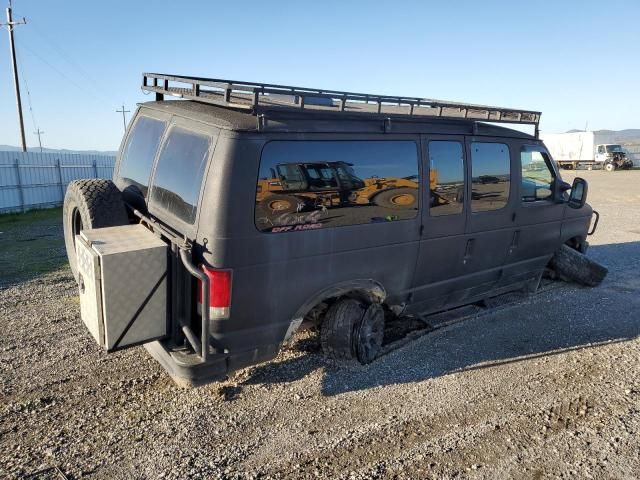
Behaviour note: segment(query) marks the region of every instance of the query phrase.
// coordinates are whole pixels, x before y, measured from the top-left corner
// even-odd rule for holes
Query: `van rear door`
[[[113,177],[114,182],[122,192],[126,202],[142,212],[146,212],[146,202],[152,171],[160,144],[172,116],[165,113],[142,108],[137,111],[136,116],[129,129],[121,147]]]
[[[148,196],[148,212],[162,222],[191,239],[195,238],[202,188],[219,133],[217,128],[195,121],[174,116],[163,138],[152,174]]]

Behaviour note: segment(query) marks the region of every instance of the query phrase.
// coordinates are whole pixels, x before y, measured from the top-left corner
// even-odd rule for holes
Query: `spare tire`
[[[84,179],[73,181],[68,185],[63,204],[63,224],[65,243],[70,267],[75,278],[78,279],[75,245],[75,237],[83,229],[90,229],[124,225],[129,223],[127,212],[121,193],[112,181],[103,179]]]
[[[550,261],[549,266],[562,280],[575,282],[584,285],[593,287],[599,285],[608,273],[608,269],[604,266],[596,262],[585,255],[567,245],[563,245],[554,255]]]

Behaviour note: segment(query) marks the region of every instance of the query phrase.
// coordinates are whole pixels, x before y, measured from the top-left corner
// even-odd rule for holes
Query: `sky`
[[[13,0],[14,20],[25,16],[28,24],[15,28],[28,146],[38,146],[35,128],[41,128],[43,146],[51,148],[118,150],[123,132],[121,105],[133,113],[137,103],[152,100],[140,91],[142,72],[159,72],[381,94],[425,97],[542,111],[541,131],[562,132],[571,129],[611,129],[640,128],[640,64],[637,60],[640,43],[640,1],[513,1],[297,1],[169,1]],[[0,34],[0,144],[19,145],[19,135],[6,27]]]

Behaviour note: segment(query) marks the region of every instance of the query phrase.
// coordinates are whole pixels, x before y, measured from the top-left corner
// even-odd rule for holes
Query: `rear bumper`
[[[224,380],[229,373],[245,367],[270,360],[277,356],[280,344],[270,345],[252,350],[228,354],[210,354],[206,363],[202,363],[197,355],[179,350],[170,349],[167,345],[159,341],[143,345],[153,358],[160,363],[178,385],[184,387],[195,387],[218,381]]]

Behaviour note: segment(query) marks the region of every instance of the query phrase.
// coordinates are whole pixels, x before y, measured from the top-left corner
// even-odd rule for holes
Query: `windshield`
[[[349,165],[345,163],[337,163],[336,171],[344,189],[357,189],[364,188],[364,182],[360,178],[356,176],[355,170]]]
[[[607,153],[622,152],[623,152],[621,145],[607,145],[606,148]]]

